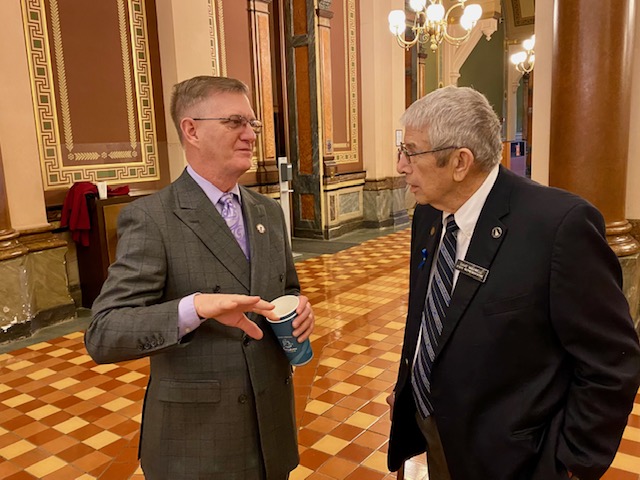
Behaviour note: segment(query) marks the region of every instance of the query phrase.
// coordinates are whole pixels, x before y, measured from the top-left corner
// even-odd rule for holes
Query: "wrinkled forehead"
[[[406,126],[405,129],[403,142],[407,148],[419,146],[430,148],[430,141],[428,132],[426,127],[422,127]]]
[[[251,119],[255,118],[254,111],[248,98],[244,93],[228,92],[220,93],[212,92],[189,108],[189,113],[194,112],[200,115],[214,115],[224,117],[231,115],[239,115]]]

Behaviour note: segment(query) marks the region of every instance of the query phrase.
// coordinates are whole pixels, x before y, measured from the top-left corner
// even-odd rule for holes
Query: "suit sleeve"
[[[98,363],[108,363],[129,360],[150,355],[178,343],[178,332],[177,323],[179,299],[163,302],[163,295],[167,272],[167,260],[161,232],[158,226],[143,209],[134,204],[130,204],[122,210],[118,220],[118,240],[116,260],[109,269],[109,274],[100,294],[93,305],[93,320],[85,335],[85,345],[90,356]]]
[[[628,304],[621,289],[622,278],[619,261],[606,242],[602,216],[595,208],[582,202],[570,210],[563,220],[556,234],[552,258],[550,285],[550,318],[561,342],[574,366],[573,377],[566,399],[564,425],[559,438],[557,456],[567,469],[582,479],[600,478],[613,459],[627,421],[639,383],[640,353],[637,336],[630,317]]]

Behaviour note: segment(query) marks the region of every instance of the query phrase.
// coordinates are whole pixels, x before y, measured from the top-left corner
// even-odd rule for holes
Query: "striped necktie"
[[[446,230],[441,244],[436,262],[436,266],[426,298],[421,324],[421,336],[411,378],[416,405],[424,419],[433,412],[433,406],[430,399],[431,386],[430,379],[434,358],[451,297],[457,241],[456,237],[458,228],[453,215],[449,215],[446,219]]]

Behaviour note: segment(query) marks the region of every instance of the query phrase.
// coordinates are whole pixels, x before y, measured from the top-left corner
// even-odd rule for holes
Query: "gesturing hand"
[[[272,311],[275,306],[257,296],[251,296],[231,294],[199,294],[194,297],[194,306],[197,314],[202,318],[211,318],[224,325],[241,329],[244,332],[251,337],[258,340],[263,337],[263,332],[256,324],[247,318],[244,312],[252,312],[257,313],[273,320],[278,320],[278,318]]]

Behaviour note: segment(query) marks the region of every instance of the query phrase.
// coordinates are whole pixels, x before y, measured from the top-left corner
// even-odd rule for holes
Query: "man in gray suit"
[[[250,105],[247,86],[230,78],[200,76],[174,86],[171,110],[189,166],[174,183],[157,193],[132,202],[119,214],[117,255],[101,293],[93,305],[94,318],[84,338],[88,352],[97,363],[117,362],[150,356],[151,371],[143,411],[140,444],[141,464],[147,479],[284,480],[299,462],[297,446],[291,366],[263,316],[275,318],[268,301],[284,294],[299,294],[299,288],[282,211],[277,202],[238,185],[238,178],[251,167],[254,143],[261,126]],[[306,340],[314,329],[314,315],[306,297],[301,295],[293,331],[300,341]]]

